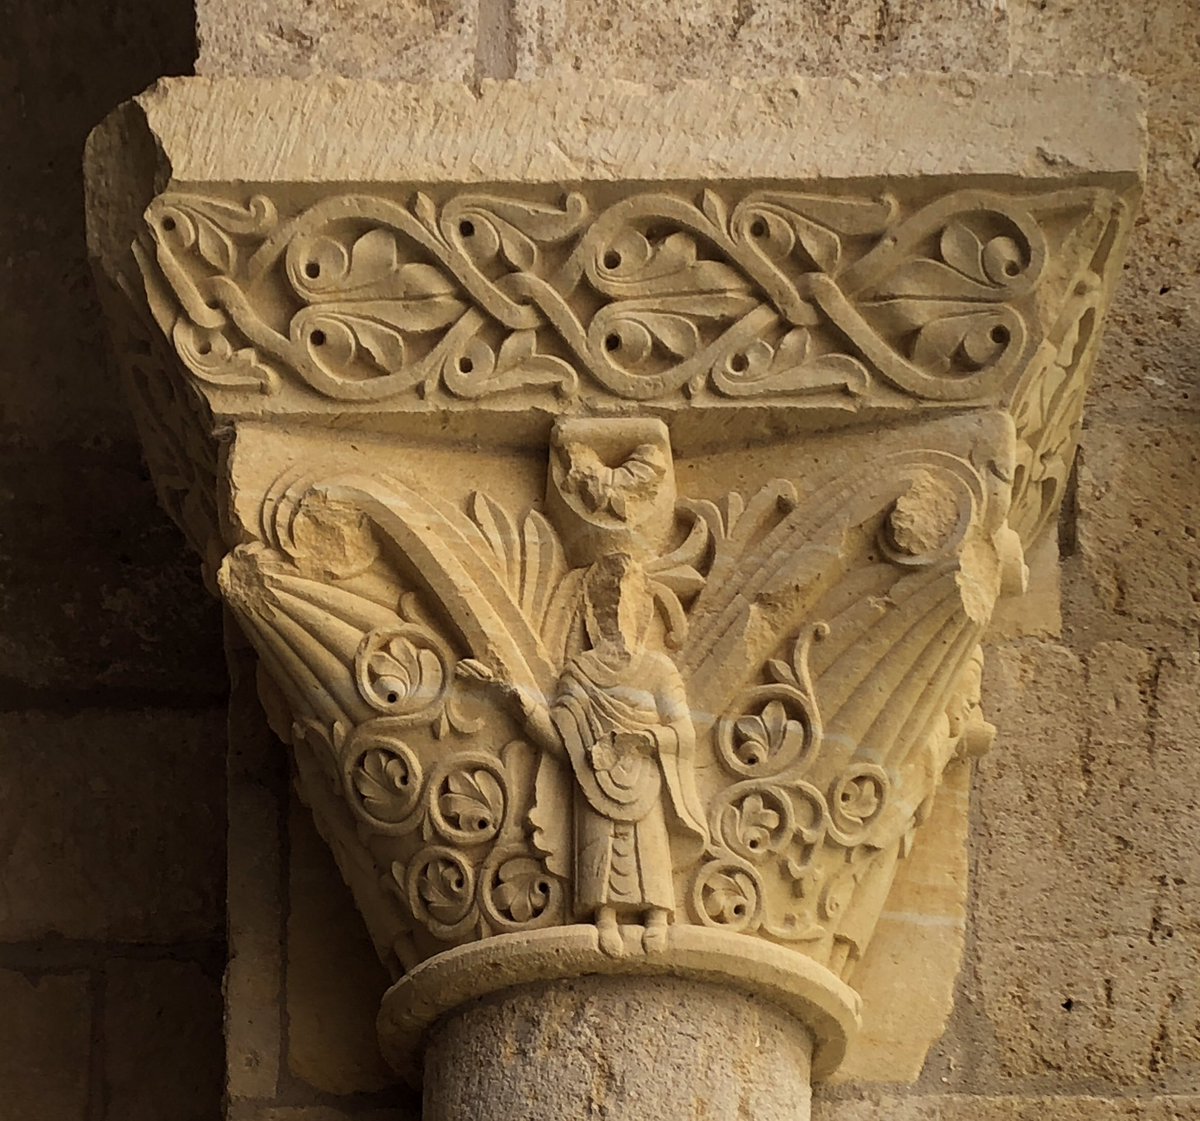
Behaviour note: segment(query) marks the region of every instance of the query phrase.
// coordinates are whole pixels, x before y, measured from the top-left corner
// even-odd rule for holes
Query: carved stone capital
[[[993,733],[980,712],[981,642],[998,599],[1024,589],[1024,551],[1056,515],[1073,457],[1084,389],[1138,189],[1140,145],[1131,95],[1113,81],[967,78],[852,85],[809,81],[754,88],[488,85],[478,99],[459,88],[174,81],[112,117],[91,140],[91,240],[159,487],[259,654],[266,710],[294,750],[299,784],[395,979],[378,1020],[388,1059],[415,1081],[426,1029],[465,1001],[520,984],[589,974],[682,976],[764,995],[800,1019],[814,1040],[813,1075],[835,1070],[860,1016],[854,982],[899,866],[920,839],[948,762],[985,751]]]

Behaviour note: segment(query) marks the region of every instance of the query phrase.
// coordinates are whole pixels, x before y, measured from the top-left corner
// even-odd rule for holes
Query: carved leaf
[[[498,828],[503,815],[504,799],[503,792],[495,777],[486,770],[453,770],[446,780],[447,791],[442,794],[441,807],[444,817],[465,834],[489,835]]]
[[[429,196],[422,192],[416,192],[412,204],[412,210],[421,223],[431,232],[436,231],[437,227],[437,213],[436,208]]]
[[[648,328],[654,337],[670,352],[681,358],[688,358],[698,350],[701,342],[699,331],[691,321],[681,316],[660,313],[642,312],[638,317]]]
[[[403,367],[406,353],[403,338],[400,332],[383,324],[364,319],[346,317],[352,323],[358,340],[368,353],[375,364],[387,373],[397,372]]]
[[[493,893],[496,908],[517,923],[526,923],[544,911],[550,900],[551,888],[545,871],[540,862],[528,857],[519,857],[504,861],[497,873],[498,883]]]
[[[428,912],[436,921],[450,927],[462,920],[470,907],[470,880],[460,863],[448,857],[436,857],[425,861],[417,880],[416,886],[421,901]]]
[[[940,249],[943,259],[946,263],[966,276],[981,283],[988,283],[988,278],[983,267],[983,245],[975,234],[966,226],[959,222],[950,222],[941,234]]]
[[[235,270],[236,252],[232,239],[212,221],[203,215],[196,214],[194,218],[196,224],[197,242],[197,249],[203,259],[220,272],[228,274]]]
[[[474,492],[470,500],[471,517],[482,532],[490,548],[493,566],[515,594],[519,594],[519,551],[520,539],[515,522],[505,509],[488,496],[480,492]]]

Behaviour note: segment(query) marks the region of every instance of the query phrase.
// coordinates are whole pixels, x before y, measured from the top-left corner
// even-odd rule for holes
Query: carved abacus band
[[[139,256],[157,319],[194,375],[215,389],[279,394],[287,385],[338,403],[481,408],[519,392],[569,411],[569,401],[616,399],[669,405],[764,400],[845,410],[994,400],[1013,385],[1042,340],[1039,309],[1068,278],[1049,265],[1051,242],[1067,233],[1090,244],[1103,243],[1123,204],[1112,190],[1085,187],[1033,193],[967,189],[927,199],[744,188],[634,191],[617,198],[581,187],[556,200],[519,189],[434,196],[421,190],[405,198],[336,193],[297,211],[263,193],[242,200],[172,191],[153,202]]]

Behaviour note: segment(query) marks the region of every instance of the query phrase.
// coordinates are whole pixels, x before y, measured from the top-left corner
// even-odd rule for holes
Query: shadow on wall
[[[86,257],[81,162],[85,137],[105,113],[162,75],[190,73],[196,52],[194,6],[187,0],[7,0],[0,11],[0,421],[0,952],[0,1057],[1,1115],[72,1121],[217,1121],[221,1091],[220,976],[223,965],[224,676],[218,610],[201,588],[197,562],[156,503],[108,347]]]
[[[190,73],[196,50],[194,8],[185,0],[9,0],[0,58],[0,314],[4,338],[0,361],[0,709],[151,704],[210,703],[223,692],[217,612],[200,588],[196,563],[155,503],[107,343],[86,258],[81,162],[87,132],[112,108],[165,74]]]

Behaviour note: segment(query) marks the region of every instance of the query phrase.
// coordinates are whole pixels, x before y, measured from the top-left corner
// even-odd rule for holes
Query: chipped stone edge
[[[915,73],[888,77],[796,78],[768,81],[688,81],[666,86],[600,80],[484,81],[477,91],[458,81],[414,84],[329,78],[317,80],[173,78],[161,80],[134,101],[172,166],[175,182],[557,182],[650,179],[784,178],[789,180],[1004,174],[1053,180],[1086,172],[1142,173],[1145,128],[1137,84],[1108,75]]]

